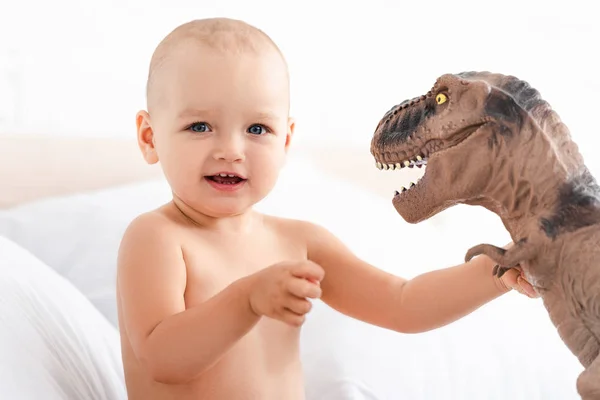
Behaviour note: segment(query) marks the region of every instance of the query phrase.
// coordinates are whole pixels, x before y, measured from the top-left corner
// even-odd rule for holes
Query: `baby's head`
[[[147,87],[147,110],[137,113],[138,142],[147,163],[155,163],[159,161],[176,199],[198,212],[212,216],[227,216],[241,213],[266,196],[274,186],[286,155],[294,127],[293,121],[289,116],[289,80],[286,62],[278,48],[264,32],[241,21],[219,18],[192,21],[180,26],[170,33],[156,48],[151,61]]]

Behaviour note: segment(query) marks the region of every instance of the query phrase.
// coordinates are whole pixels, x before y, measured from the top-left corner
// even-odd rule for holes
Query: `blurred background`
[[[144,86],[150,57],[157,43],[176,26],[191,19],[219,16],[240,18],[261,28],[277,42],[288,59],[292,78],[293,113],[298,119],[298,140],[316,142],[344,142],[365,146],[379,118],[394,104],[427,91],[440,74],[468,70],[487,70],[515,75],[530,82],[558,111],[582,146],[586,156],[592,163],[598,102],[600,63],[597,50],[600,30],[593,2],[578,0],[567,1],[515,0],[493,2],[469,0],[449,1],[329,1],[153,0],[57,1],[23,0],[11,2],[2,0],[0,20],[0,132],[109,137],[130,137],[134,135],[134,113],[145,106]]]

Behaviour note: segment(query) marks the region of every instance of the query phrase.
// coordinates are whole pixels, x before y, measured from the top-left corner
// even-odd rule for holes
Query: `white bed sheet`
[[[302,348],[309,400],[344,399],[490,399],[565,400],[576,399],[575,380],[581,368],[559,339],[540,302],[511,293],[450,326],[421,335],[401,335],[349,319],[317,301],[303,329]],[[420,225],[407,225],[394,211],[389,201],[370,195],[351,185],[326,177],[306,160],[296,157],[290,160],[274,193],[258,205],[258,209],[272,214],[307,219],[322,224],[340,237],[355,253],[376,266],[405,277],[410,277],[428,270],[460,263],[467,248],[479,242],[506,244],[508,237],[496,217],[482,209],[458,207]],[[116,307],[114,301],[115,258],[121,235],[130,220],[140,213],[160,205],[169,199],[169,190],[164,182],[150,182],[110,190],[36,202],[0,213],[0,232],[23,246],[74,283],[112,323],[116,323]]]

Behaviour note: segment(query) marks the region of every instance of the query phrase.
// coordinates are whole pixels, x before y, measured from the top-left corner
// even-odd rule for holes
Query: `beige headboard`
[[[85,138],[26,135],[0,135],[0,209],[26,202],[51,196],[56,196],[130,183],[144,180],[161,178],[162,174],[158,165],[149,165],[145,163],[134,139]],[[309,158],[325,173],[331,174],[342,180],[350,181],[389,199],[398,184],[393,172],[376,170],[367,146],[344,146],[329,144],[302,144],[298,143],[293,145],[293,151]]]
[[[100,188],[160,177],[161,173],[158,166],[145,164],[135,140],[63,137],[27,135],[0,135],[0,208],[5,208],[24,202],[50,196],[55,196]]]

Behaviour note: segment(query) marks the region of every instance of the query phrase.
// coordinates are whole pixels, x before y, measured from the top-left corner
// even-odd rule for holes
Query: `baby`
[[[175,29],[157,47],[151,61],[147,87],[147,111],[137,113],[138,143],[147,163],[160,163],[173,194],[173,201],[134,219],[123,236],[118,259],[118,306],[125,374],[129,400],[178,399],[228,399],[294,400],[304,398],[302,366],[299,355],[299,331],[311,306],[309,299],[319,299],[348,316],[398,332],[413,333],[435,329],[461,318],[513,288],[528,296],[537,297],[531,286],[522,279],[518,270],[511,270],[500,279],[492,276],[493,262],[484,255],[462,265],[426,273],[411,280],[391,275],[356,257],[344,244],[324,228],[308,222],[263,215],[253,210],[253,205],[266,196],[275,185],[294,132],[294,122],[289,116],[289,85],[287,64],[277,46],[261,31],[241,21],[218,18],[192,21]]]

